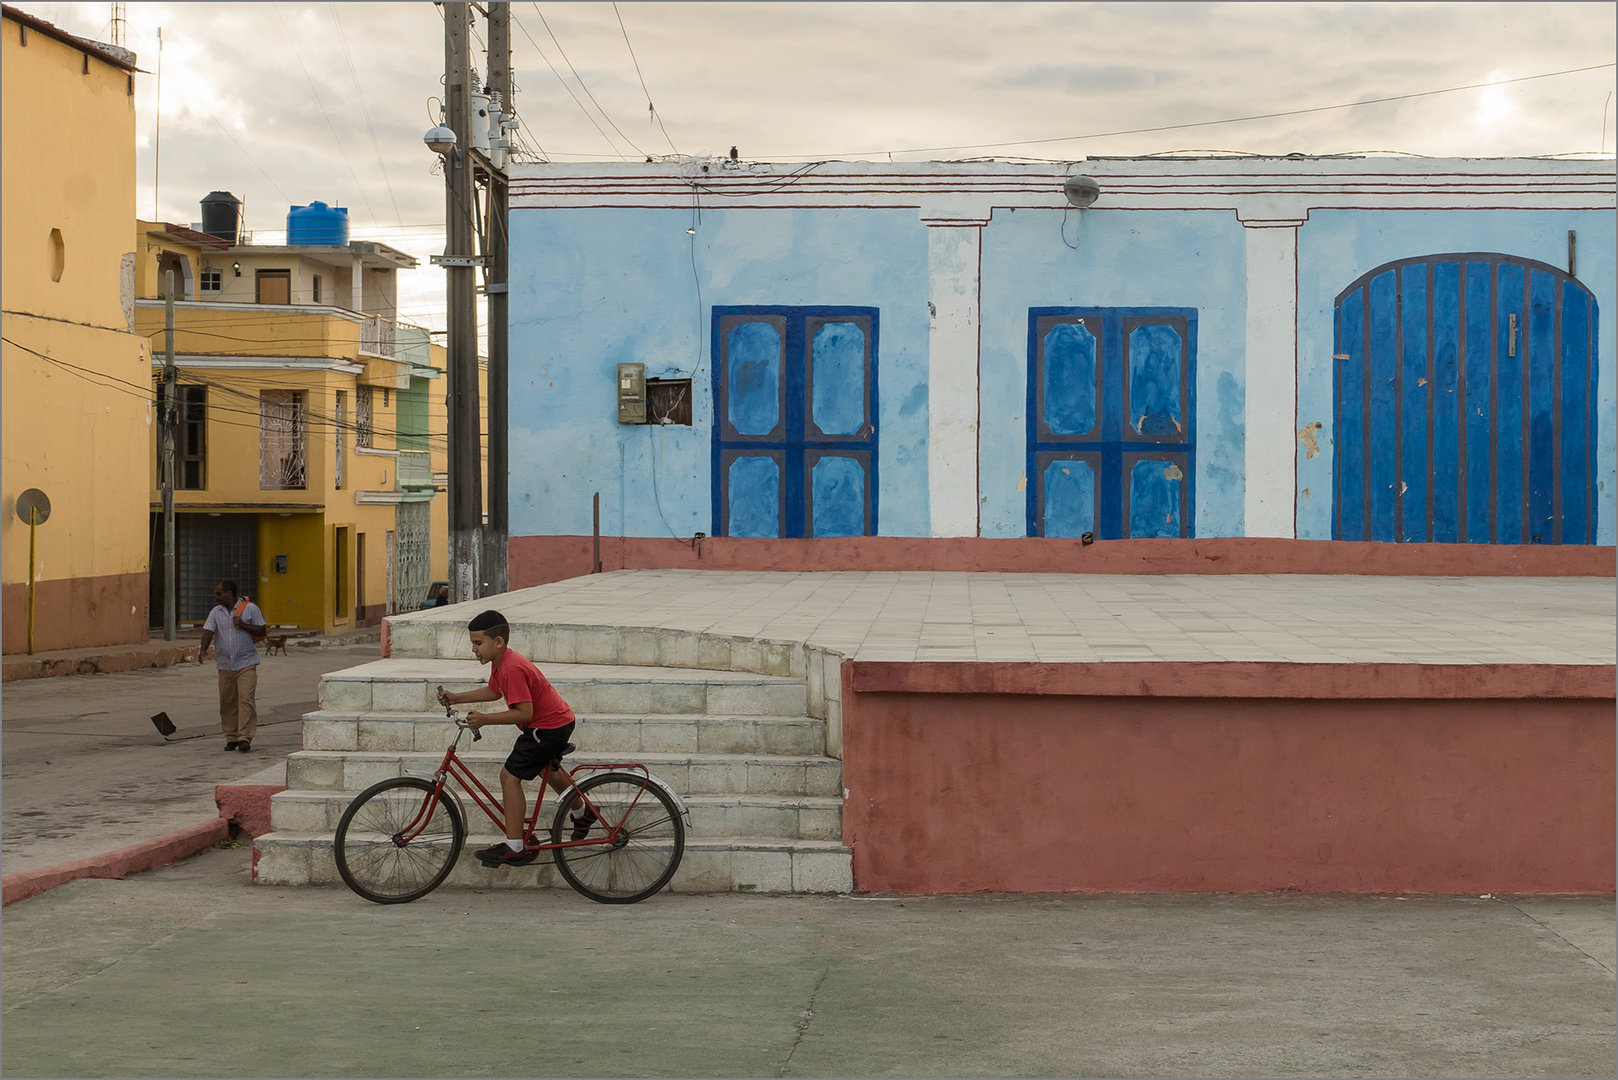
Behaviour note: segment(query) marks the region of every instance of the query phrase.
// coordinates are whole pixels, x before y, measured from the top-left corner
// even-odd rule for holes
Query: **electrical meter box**
[[[626,424],[646,424],[646,386],[645,365],[641,363],[618,363],[617,368],[618,387],[617,392],[618,423]]]

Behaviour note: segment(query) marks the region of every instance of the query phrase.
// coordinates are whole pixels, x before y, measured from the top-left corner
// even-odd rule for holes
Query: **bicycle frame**
[[[504,803],[484,786],[458,756],[458,744],[465,731],[472,730],[457,716],[458,732],[433,776],[434,788],[417,815],[397,836],[405,842],[415,839],[432,818],[448,780],[454,779],[472,800],[503,833],[505,826]],[[523,841],[527,851],[540,851],[618,843],[623,823],[630,815],[626,812],[618,822],[608,822],[583,791],[578,791],[579,798],[607,832],[603,837],[573,841],[536,843],[534,835],[540,816],[553,767],[548,766],[541,772],[533,812],[524,822]],[[584,764],[570,771],[558,761],[555,766],[577,791],[580,773],[610,771],[631,772],[654,782],[645,766],[638,763]],[[628,809],[633,810],[641,798],[638,793]],[[474,729],[474,739],[482,737]]]

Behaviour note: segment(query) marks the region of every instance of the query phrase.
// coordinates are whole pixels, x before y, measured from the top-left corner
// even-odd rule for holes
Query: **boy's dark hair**
[[[508,622],[502,614],[493,610],[487,610],[473,618],[468,625],[469,632],[478,632],[490,637],[498,637],[509,643],[510,639],[510,628]]]

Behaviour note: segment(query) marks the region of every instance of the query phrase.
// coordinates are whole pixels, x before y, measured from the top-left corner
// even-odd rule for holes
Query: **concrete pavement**
[[[1333,664],[1614,664],[1613,612],[1618,586],[1612,578],[1396,577],[1281,575],[1147,575],[814,571],[791,573],[636,570],[586,576],[525,589],[501,598],[500,609],[513,626],[598,627],[608,639],[631,627],[805,644],[862,662],[1279,662]],[[463,625],[484,602],[400,614],[391,620],[392,647],[402,656],[472,656]],[[578,655],[552,655],[543,641],[533,655],[558,660],[593,660],[598,643],[585,641]]]
[[[1614,1074],[1614,902],[1609,899],[1368,898],[1294,895],[855,897],[661,895],[633,907],[598,906],[568,891],[442,890],[413,904],[379,908],[338,887],[250,888],[246,850],[219,850],[123,881],[82,880],[7,907],[0,980],[4,1003],[4,1074],[102,1076],[633,1076],[1046,1075],[1069,1076],[1610,1076]]]
[[[218,715],[216,670],[212,661],[118,673],[26,680],[6,684],[0,695],[0,863],[6,875],[98,855],[216,817],[214,785],[239,781],[276,765],[301,746],[301,716],[315,708],[320,675],[376,659],[379,644],[289,649],[288,654],[263,657],[258,690],[259,730],[249,754],[224,753]],[[166,742],[148,717],[165,710],[179,730]]]

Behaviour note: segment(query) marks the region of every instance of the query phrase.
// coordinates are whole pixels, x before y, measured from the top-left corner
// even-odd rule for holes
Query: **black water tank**
[[[233,246],[239,245],[241,226],[241,202],[229,192],[215,190],[201,200],[202,222],[202,232],[224,240]]]

